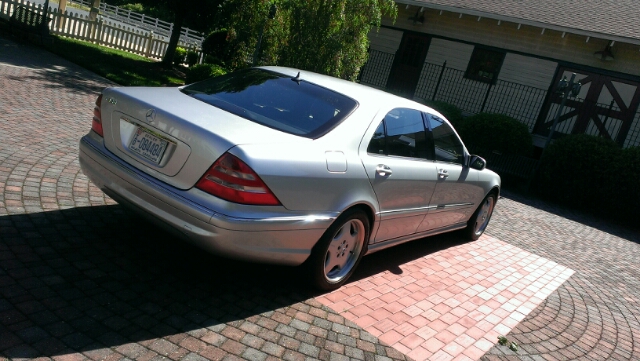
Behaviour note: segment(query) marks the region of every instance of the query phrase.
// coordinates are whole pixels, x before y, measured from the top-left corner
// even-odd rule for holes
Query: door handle
[[[376,171],[380,176],[385,177],[387,177],[391,175],[392,173],[392,171],[390,167],[382,164],[380,164],[376,167]]]
[[[438,171],[438,175],[440,179],[445,179],[449,176],[447,170],[443,169],[439,169]]]

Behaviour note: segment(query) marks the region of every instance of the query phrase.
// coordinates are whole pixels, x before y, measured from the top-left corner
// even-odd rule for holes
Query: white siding
[[[432,38],[428,53],[425,61],[433,64],[442,65],[446,60],[448,68],[452,68],[464,71],[466,71],[467,66],[474,48],[474,45],[434,38]]]
[[[499,81],[494,88],[486,104],[485,111],[490,112],[505,114],[520,120],[528,126],[531,132],[535,124],[535,120],[543,105],[546,91],[552,82],[558,64],[555,62],[511,53],[507,53],[498,76]],[[514,103],[519,105],[514,107]]]
[[[539,59],[511,53],[507,53],[504,60],[498,79],[501,80],[530,86],[546,90],[552,82],[557,66],[557,62]]]
[[[369,32],[370,49],[395,54],[401,42],[403,34],[403,31],[394,30],[386,28],[380,28],[378,29],[374,28]]]
[[[443,64],[446,60],[447,69],[452,69],[465,71],[473,50],[473,45],[440,39],[432,37],[429,47],[424,66],[422,70],[416,90],[415,97],[416,100],[432,98]],[[450,73],[447,73],[443,78],[442,86],[439,92],[439,96],[443,96],[443,89],[451,89],[452,85],[448,80]],[[446,101],[457,105],[460,100],[446,96],[437,100]],[[475,90],[465,91],[464,98],[469,94],[473,94],[477,93]],[[463,96],[461,93],[457,95]]]

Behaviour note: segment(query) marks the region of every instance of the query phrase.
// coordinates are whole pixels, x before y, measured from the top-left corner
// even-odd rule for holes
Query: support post
[[[58,13],[60,16],[59,20],[57,23],[57,28],[60,29],[64,29],[64,28],[66,21],[66,14],[67,0],[60,0],[58,8]]]
[[[99,14],[100,0],[93,0],[90,11],[89,16],[89,18],[90,20],[95,22],[98,14]]]
[[[482,106],[480,111],[481,113],[484,112],[485,107],[490,93],[492,88],[494,84],[492,81],[489,85],[484,98]]]
[[[440,72],[434,92],[432,96],[432,101],[435,101],[436,96],[440,86],[444,71],[445,71],[447,62],[445,61],[442,66],[441,72]]]
[[[146,48],[145,53],[145,57],[149,58],[151,54],[153,42],[153,31],[152,31],[148,34]]]
[[[48,16],[49,4],[49,0],[45,0],[42,16],[43,16],[41,26],[41,43],[44,36],[45,37],[49,36],[49,29],[48,24],[49,20]]]
[[[570,80],[565,89],[563,89],[562,100],[559,108],[558,109],[550,130],[550,133],[545,142],[545,146],[543,152],[546,150],[552,139],[558,122],[567,99],[573,88],[576,75],[577,74],[573,73]],[[566,77],[560,82],[566,82]]]

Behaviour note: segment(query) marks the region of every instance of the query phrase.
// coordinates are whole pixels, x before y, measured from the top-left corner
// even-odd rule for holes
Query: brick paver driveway
[[[499,202],[487,236],[475,242],[464,242],[455,235],[441,236],[400,246],[365,258],[352,283],[330,294],[319,294],[307,288],[297,269],[243,263],[214,257],[168,236],[108,199],[81,174],[77,160],[77,141],[90,127],[91,108],[99,90],[109,82],[41,50],[0,38],[0,358],[18,359],[97,360],[137,359],[210,360],[242,358],[252,360],[434,359],[441,360],[545,359],[640,360],[640,276],[637,265],[640,255],[638,233],[507,193]],[[517,353],[497,343],[499,333],[520,344]]]

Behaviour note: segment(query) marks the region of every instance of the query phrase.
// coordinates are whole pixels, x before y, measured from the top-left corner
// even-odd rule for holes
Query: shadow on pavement
[[[444,234],[415,240],[410,242],[368,255],[362,261],[352,277],[351,281],[360,280],[385,271],[388,271],[395,274],[402,274],[403,272],[400,266],[409,262],[446,249],[466,243],[469,241],[457,232]]]
[[[0,353],[11,359],[58,355],[156,338],[236,320],[292,304],[306,299],[294,268],[251,264],[216,257],[172,237],[118,206],[109,206],[79,208],[25,215],[16,215],[0,217],[0,342]]]
[[[640,244],[640,224],[631,225],[621,222],[617,222],[613,219],[600,217],[596,215],[590,214],[581,209],[575,209],[551,202],[526,193],[510,191],[502,189],[500,198],[504,197],[526,205],[570,220],[625,239]],[[497,203],[499,208],[500,201]]]
[[[10,359],[60,355],[97,349],[168,336],[234,321],[285,307],[318,295],[305,284],[304,275],[298,268],[247,263],[218,257],[202,251],[171,236],[117,205],[112,205],[0,217],[0,354]],[[413,242],[365,257],[353,278],[360,279],[385,270],[400,271],[399,265],[438,250],[457,244],[460,240],[453,236],[441,236]]]
[[[55,89],[62,89],[74,92],[85,93],[89,92],[98,93],[103,87],[96,85],[96,81],[99,83],[110,83],[110,81],[88,72],[74,64],[58,56],[54,56],[42,48],[26,43],[12,41],[0,34],[0,63],[20,68],[28,68],[34,70],[37,76],[26,76],[23,74],[12,76],[9,72],[7,76],[10,80],[27,83],[28,82],[36,82]],[[29,49],[26,52],[24,48]]]

